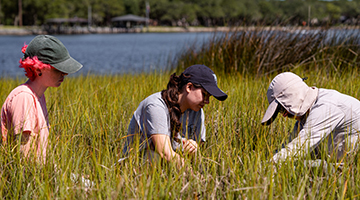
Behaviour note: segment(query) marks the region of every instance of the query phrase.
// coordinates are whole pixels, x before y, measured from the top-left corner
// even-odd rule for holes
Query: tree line
[[[323,25],[333,25],[337,24],[358,25],[360,17],[360,0],[253,0],[74,0],[0,0],[0,24],[7,25],[41,25],[45,23],[47,19],[54,18],[71,18],[75,17],[88,19],[90,15],[91,25],[100,26],[107,26],[111,25],[111,18],[127,14],[132,14],[145,17],[147,8],[149,11],[149,17],[153,25],[188,26],[226,26],[249,25],[310,25],[314,26]]]

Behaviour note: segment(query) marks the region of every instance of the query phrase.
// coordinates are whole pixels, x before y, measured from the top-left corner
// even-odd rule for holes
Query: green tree
[[[177,21],[185,22],[186,23],[190,23],[196,19],[197,17],[196,13],[198,8],[196,4],[191,1],[187,1],[173,0],[172,1],[166,0],[151,0],[150,2],[149,0],[150,8],[150,18],[153,19],[158,20],[159,23],[171,25],[177,25]]]
[[[166,5],[168,2],[168,0],[149,0],[150,10],[150,18],[156,20],[160,19],[163,14],[166,13],[166,9],[164,5]]]
[[[45,17],[48,12],[48,8],[51,3],[51,1],[49,0],[23,0],[23,19],[24,25],[40,25],[44,23],[45,23],[46,18]]]
[[[125,12],[126,14],[143,15],[146,13],[141,11],[140,10],[140,5],[141,1],[139,0],[124,0],[124,4]]]
[[[329,13],[330,22],[335,21],[339,20],[339,19],[341,15],[341,8],[332,3],[327,3],[326,5],[328,15]]]
[[[89,0],[89,3],[92,8],[92,15],[93,23],[100,26],[103,25],[110,25],[111,23],[111,18],[114,17],[125,14],[124,2],[121,0]]]
[[[359,19],[360,17],[360,5],[359,1],[344,1],[346,2],[341,2],[340,7],[341,5],[342,15],[346,18],[343,20],[351,20],[347,23],[354,25],[353,23],[357,23],[352,20],[353,19]]]
[[[239,25],[235,23],[238,22],[239,17],[241,13],[245,13],[246,11],[246,7],[243,1],[239,0],[223,0],[221,4],[224,14],[224,19],[223,17],[224,23],[224,25]]]
[[[166,23],[169,23],[174,26],[175,24],[176,26],[176,22],[180,17],[182,7],[182,3],[180,2],[167,2],[164,6],[165,11],[163,15],[161,16],[160,20]]]
[[[286,0],[288,1],[278,2],[272,1],[283,11],[282,14],[282,21],[287,24],[295,25],[299,25],[302,21],[307,21],[308,17],[308,11],[309,5],[307,2],[300,0]]]
[[[288,25],[297,25],[304,21],[308,21],[309,17],[318,19],[325,22],[330,20],[334,22],[338,21],[341,16],[344,19],[356,19],[360,17],[360,0],[340,0],[331,2],[327,2],[316,0],[286,0],[282,1],[276,0],[79,0],[75,1],[71,0],[22,0],[23,20],[24,25],[40,25],[46,22],[46,19],[53,18],[69,18],[76,17],[87,18],[88,14],[88,8],[91,7],[92,13],[92,18],[95,25],[110,25],[112,17],[127,14],[132,14],[145,16],[145,2],[148,1],[150,5],[150,18],[162,24],[175,25],[179,22],[189,23],[197,21],[202,25],[208,26],[219,25],[231,25],[262,24],[275,25],[279,24]],[[18,16],[19,9],[17,0],[0,0],[0,23],[7,25],[13,24],[19,19]]]
[[[281,21],[280,19],[282,15],[282,10],[275,6],[272,2],[266,1],[260,1],[258,5],[259,9],[259,11],[262,15],[262,23],[266,24],[267,25],[276,25],[280,23]]]
[[[16,17],[17,17],[18,10],[17,5],[17,1],[11,0],[2,0],[2,7],[1,7],[3,14],[3,23],[6,25],[13,25]]]
[[[205,26],[209,26],[216,25],[216,24],[219,20],[225,16],[225,14],[222,8],[222,0],[198,0],[197,3],[200,9],[198,11],[198,15],[202,22]]]
[[[248,0],[244,0],[244,4],[246,9],[245,9],[243,13],[241,13],[241,16],[243,16],[244,22],[248,24],[250,23],[251,24],[255,23],[262,19],[262,15],[259,9],[259,0],[254,0],[252,1]]]
[[[2,8],[1,4],[1,0],[0,1],[0,26],[2,23],[3,17],[3,13],[1,8]]]

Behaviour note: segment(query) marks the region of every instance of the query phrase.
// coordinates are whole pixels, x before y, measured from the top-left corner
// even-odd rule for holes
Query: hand
[[[197,152],[198,146],[197,142],[191,139],[188,140],[184,139],[182,140],[183,144],[184,152],[190,154],[195,154]]]

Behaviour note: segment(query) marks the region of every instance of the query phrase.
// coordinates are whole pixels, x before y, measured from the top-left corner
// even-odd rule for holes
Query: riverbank
[[[133,33],[152,32],[156,33],[163,32],[205,32],[224,31],[228,31],[231,29],[228,27],[186,27],[188,28],[180,27],[171,27],[153,26],[147,27],[137,27],[129,29],[122,28],[100,27],[66,27],[61,29],[62,33],[67,34],[101,34],[124,33]],[[9,26],[0,26],[0,35],[28,35],[49,34],[53,34],[46,31],[42,27],[34,26],[21,27]]]
[[[37,26],[15,27],[17,26],[4,26],[0,25],[0,35],[28,35],[51,34],[69,34],[103,34],[126,33],[143,33],[147,32],[156,33],[187,32],[227,32],[235,27],[173,27],[160,26],[140,27],[130,28],[132,29],[109,27],[61,27],[61,29],[48,31],[41,27]],[[261,27],[264,29],[284,31],[291,32],[301,30],[307,30],[322,29],[325,27],[289,26],[284,27],[280,26],[278,27]],[[347,26],[345,27],[331,27],[331,29],[360,29],[356,26]],[[244,29],[249,30],[258,28],[260,27],[236,27],[238,29]]]
[[[235,27],[172,27],[160,26],[140,27],[130,28],[132,29],[109,27],[61,27],[56,30],[52,29],[46,32],[44,28],[37,26],[28,26],[24,27],[8,26],[0,26],[0,35],[27,35],[50,34],[103,34],[126,33],[142,33],[146,32],[157,33],[186,32],[227,32]],[[295,27],[261,27],[267,29],[285,31],[290,32],[300,30],[318,29],[321,27],[304,27],[299,26]],[[249,30],[254,29],[259,27],[237,27],[237,29],[244,29]],[[348,28],[355,28],[353,27],[345,27]]]

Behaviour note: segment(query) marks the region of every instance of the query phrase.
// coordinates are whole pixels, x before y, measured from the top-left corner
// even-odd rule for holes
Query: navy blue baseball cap
[[[193,65],[189,67],[183,72],[184,75],[189,76],[188,81],[192,83],[201,85],[206,91],[217,99],[221,101],[224,101],[229,96],[217,87],[217,78],[215,74],[211,69],[204,65]]]

